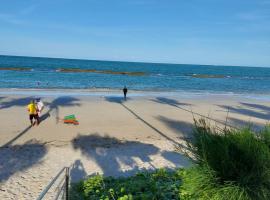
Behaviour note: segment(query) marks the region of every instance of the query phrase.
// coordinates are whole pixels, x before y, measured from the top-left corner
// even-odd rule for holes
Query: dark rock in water
[[[61,72],[76,72],[74,73],[79,72],[94,73],[111,74],[121,75],[125,75],[140,76],[146,75],[146,73],[142,72],[124,72],[118,71],[102,70],[88,69],[71,68],[61,68],[56,71]]]
[[[33,69],[29,68],[15,67],[6,67],[2,68],[1,66],[0,70],[5,71],[3,70],[8,71],[30,71]]]

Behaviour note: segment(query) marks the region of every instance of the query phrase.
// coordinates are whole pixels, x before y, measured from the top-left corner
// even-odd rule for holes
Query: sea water
[[[178,64],[143,63],[135,62],[98,61],[94,60],[64,59],[27,57],[8,56],[0,56],[0,68],[7,70],[0,70],[0,88],[47,89],[90,89],[95,88],[120,89],[126,86],[130,89],[135,90],[163,92],[188,92],[211,93],[259,94],[270,94],[270,68],[229,66],[225,66]],[[78,69],[83,72],[63,72],[58,69]],[[137,72],[144,72],[138,75],[134,74],[114,74],[110,72],[128,73]],[[11,70],[11,68],[28,69],[26,70]],[[89,73],[82,70],[94,70]]]

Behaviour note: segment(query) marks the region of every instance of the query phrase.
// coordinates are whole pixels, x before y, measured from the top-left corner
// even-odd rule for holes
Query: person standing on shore
[[[32,126],[36,125],[35,124],[35,122],[38,126],[39,122],[39,118],[37,112],[37,108],[35,104],[34,100],[31,100],[30,104],[28,104],[27,109],[29,113],[29,117],[31,125]],[[35,119],[34,123],[33,124],[33,119]]]
[[[124,98],[126,101],[126,97],[128,90],[126,86],[123,88]]]

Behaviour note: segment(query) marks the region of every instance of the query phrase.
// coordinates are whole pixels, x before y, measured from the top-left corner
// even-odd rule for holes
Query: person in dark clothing
[[[126,86],[123,88],[124,97],[126,101],[126,97],[128,90]]]

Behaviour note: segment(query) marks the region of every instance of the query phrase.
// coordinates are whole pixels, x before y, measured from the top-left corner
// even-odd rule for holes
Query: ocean
[[[173,91],[180,92],[217,93],[252,94],[270,94],[270,68],[250,67],[228,66],[199,65],[181,64],[166,64],[150,63],[128,62],[104,61],[89,60],[69,59],[45,58],[13,56],[0,56],[0,88],[45,89],[97,89],[101,88],[110,89],[120,89],[126,86],[131,90],[165,92]]]

